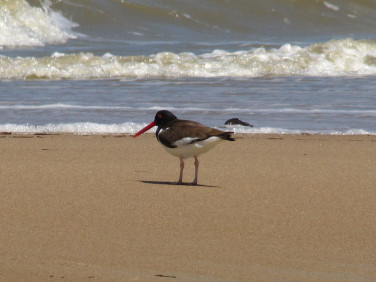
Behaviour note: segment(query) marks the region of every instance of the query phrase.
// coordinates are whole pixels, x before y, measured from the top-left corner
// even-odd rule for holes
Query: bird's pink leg
[[[179,179],[177,183],[178,184],[182,184],[183,173],[184,167],[184,162],[183,157],[178,158],[180,159],[180,174]]]
[[[195,175],[194,179],[192,183],[193,185],[197,185],[198,177],[198,172],[199,162],[197,157],[195,155],[195,163],[194,161],[195,169]]]

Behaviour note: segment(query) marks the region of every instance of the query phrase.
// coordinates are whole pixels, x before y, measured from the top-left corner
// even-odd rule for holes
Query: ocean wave
[[[33,105],[14,104],[6,105],[0,105],[0,110],[45,110],[43,109],[49,110],[51,109],[56,110],[60,109],[64,110],[68,109],[89,110],[124,110],[133,109],[129,107],[124,107],[102,106],[93,106],[81,105],[63,104],[59,103],[61,104],[55,104]]]
[[[93,36],[126,40],[182,40],[188,42],[194,38],[198,40],[256,40],[260,38],[295,38],[300,39],[306,36],[340,35],[345,36],[368,33],[373,34],[376,27],[374,16],[376,8],[375,2],[371,0],[350,0],[346,1],[334,0],[321,1],[313,0],[298,1],[284,0],[257,0],[219,1],[213,0],[199,1],[182,0],[178,1],[172,0],[157,1],[153,0],[132,0],[110,1],[80,0],[68,1],[52,0],[54,10],[60,10],[80,24],[80,30]]]
[[[101,112],[106,111],[113,112],[111,111],[140,112],[151,112],[153,113],[160,110],[166,110],[183,113],[184,112],[205,112],[212,115],[218,115],[222,113],[231,114],[279,114],[312,115],[322,115],[331,116],[335,115],[346,116],[376,116],[376,110],[358,109],[321,109],[317,108],[313,109],[279,108],[274,109],[272,108],[259,108],[255,109],[247,108],[222,108],[218,109],[199,107],[184,107],[184,108],[164,106],[137,107],[119,106],[89,105],[78,105],[58,103],[59,104],[44,104],[40,105],[26,104],[10,104],[8,105],[0,104],[0,110],[10,110],[14,111],[21,110],[27,110],[31,111],[36,110],[71,110],[86,111],[97,110]]]
[[[14,0],[10,1],[0,1],[0,48],[7,48],[39,46],[43,46],[46,44],[60,44],[65,43],[68,39],[72,39],[77,37],[71,30],[79,25],[64,17],[61,12],[55,11],[50,8],[51,4],[50,1],[46,0],[40,3],[41,7],[34,7],[24,0]]]
[[[0,132],[8,132],[22,134],[34,134],[39,133],[56,134],[60,133],[81,134],[129,134],[133,135],[147,125],[146,123],[136,123],[130,122],[119,124],[103,124],[87,122],[66,123],[38,125],[22,124],[0,124]],[[304,133],[313,134],[348,135],[376,135],[376,133],[361,129],[328,130],[318,131],[280,128],[268,127],[244,127],[242,126],[233,125],[229,126],[223,126],[218,129],[232,131],[238,134],[300,134]],[[150,133],[155,133],[155,127],[147,132]]]
[[[371,40],[356,40],[350,39],[333,40],[304,47],[288,44],[275,48],[268,49],[260,48],[244,51],[230,52],[222,50],[215,50],[210,53],[198,55],[191,53],[183,53],[161,52],[154,55],[142,56],[116,56],[107,53],[102,56],[97,56],[91,53],[66,54],[55,53],[48,57],[14,57],[0,56],[0,79],[93,79],[126,78],[138,79],[153,78],[219,77],[252,77],[275,76],[343,76],[376,75],[376,42]]]
[[[101,124],[89,122],[78,122],[76,123],[64,123],[39,125],[21,124],[0,124],[0,132],[25,133],[61,133],[84,134],[119,134],[123,133],[128,134],[133,134],[143,128],[147,124],[139,124],[131,122],[124,123],[120,124]]]
[[[333,38],[333,35],[341,37],[370,34],[374,39],[374,31],[376,27],[374,16],[376,9],[375,1],[369,0],[358,1],[354,0],[345,1],[335,0],[322,1],[310,0],[302,1],[280,0],[259,0],[219,1],[213,0],[194,2],[187,0],[176,1],[172,0],[159,1],[149,0],[126,0],[108,1],[86,0],[17,0],[7,1],[0,1],[0,47],[41,46],[48,44],[61,44],[72,38],[76,37],[77,33],[86,34],[95,39],[102,38],[124,41],[197,42],[232,42],[236,41],[264,43],[268,42],[297,41],[310,36]]]

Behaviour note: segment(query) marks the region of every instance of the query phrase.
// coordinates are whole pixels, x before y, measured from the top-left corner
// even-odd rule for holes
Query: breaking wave
[[[61,12],[54,11],[50,8],[51,4],[50,2],[46,0],[42,2],[40,7],[34,7],[24,0],[13,0],[9,1],[0,1],[0,49],[5,48],[43,46],[46,44],[60,44],[65,43],[68,39],[72,39],[78,37],[72,32],[72,28],[78,27],[78,25],[64,17]]]
[[[146,123],[135,123],[131,122],[120,124],[103,124],[88,122],[83,122],[81,123],[71,123],[49,124],[41,125],[19,124],[0,124],[0,133],[33,134],[43,133],[50,134],[58,134],[62,133],[79,134],[134,134],[147,125]],[[375,135],[376,133],[361,129],[348,129],[340,131],[338,130],[315,131],[311,130],[301,130],[267,127],[257,127],[253,128],[240,126],[226,126],[219,128],[232,131],[238,134],[300,134],[304,133],[313,134],[349,135]],[[148,133],[155,133],[155,128],[148,131]]]
[[[108,53],[101,56],[97,56],[91,53],[83,53],[71,54],[55,53],[48,57],[37,58],[33,57],[14,57],[0,56],[0,79],[92,79],[125,78],[139,79],[152,78],[218,77],[250,77],[273,76],[343,76],[376,75],[376,42],[371,40],[365,40],[343,39],[314,44],[304,47],[288,44],[275,48],[268,49],[258,48],[246,51],[230,52],[222,50],[215,50],[210,53],[203,54],[163,52],[146,56],[116,56]]]

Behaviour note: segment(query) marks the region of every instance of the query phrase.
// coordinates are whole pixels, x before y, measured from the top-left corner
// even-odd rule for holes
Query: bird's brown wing
[[[168,143],[173,144],[177,141],[181,140],[186,139],[187,143],[188,144],[207,139],[213,136],[217,136],[226,140],[234,141],[234,140],[231,136],[231,132],[227,132],[212,128],[206,126],[200,123],[192,121],[182,120],[174,120],[165,126],[165,129],[169,128],[169,130],[162,130],[158,137],[160,141],[164,144]],[[179,128],[179,130],[174,130],[175,128]]]

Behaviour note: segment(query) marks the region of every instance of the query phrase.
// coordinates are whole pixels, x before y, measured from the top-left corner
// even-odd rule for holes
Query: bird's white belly
[[[204,153],[215,147],[222,139],[218,137],[210,137],[210,138],[190,144],[180,144],[176,147],[175,148],[171,148],[163,146],[165,148],[167,152],[177,157],[181,157],[184,159],[190,158]]]

